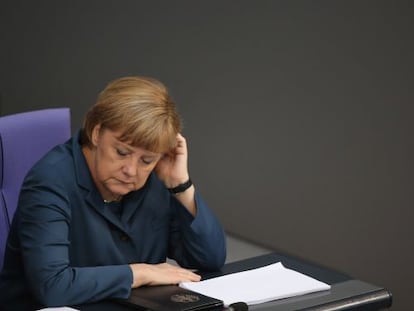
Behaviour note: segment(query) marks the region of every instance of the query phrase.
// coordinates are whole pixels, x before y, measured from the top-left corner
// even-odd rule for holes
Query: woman
[[[0,276],[0,310],[32,310],[47,306],[73,305],[111,298],[128,298],[131,288],[147,285],[176,284],[182,281],[199,281],[200,276],[187,269],[216,270],[224,265],[226,250],[224,232],[219,222],[196,191],[188,172],[186,139],[180,134],[181,128],[180,119],[165,87],[156,80],[140,77],[125,77],[112,82],[100,94],[96,103],[86,114],[83,128],[65,144],[55,147],[33,167],[26,177],[20,195],[18,208],[9,234],[3,270]],[[181,267],[166,263],[166,258],[174,259]]]

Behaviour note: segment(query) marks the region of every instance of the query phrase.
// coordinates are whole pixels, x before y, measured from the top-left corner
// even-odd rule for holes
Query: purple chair
[[[0,271],[3,265],[4,252],[8,233],[13,216],[17,207],[18,197],[23,180],[29,169],[44,155],[53,147],[58,144],[65,142],[71,136],[70,113],[70,108],[53,108],[20,113],[0,117]]]

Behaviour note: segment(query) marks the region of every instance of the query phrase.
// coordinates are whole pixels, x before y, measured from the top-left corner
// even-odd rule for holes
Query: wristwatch
[[[193,185],[193,184],[190,178],[189,177],[188,181],[187,181],[183,183],[178,185],[178,186],[171,188],[167,188],[170,193],[173,194],[177,194],[181,193],[185,191]]]

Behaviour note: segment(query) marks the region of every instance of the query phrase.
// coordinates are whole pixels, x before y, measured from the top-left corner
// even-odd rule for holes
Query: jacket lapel
[[[74,137],[72,143],[73,152],[75,165],[76,175],[78,186],[85,192],[87,204],[110,223],[119,229],[125,232],[125,228],[122,224],[120,219],[109,210],[105,205],[102,197],[98,191],[94,183],[88,167],[84,156],[82,152],[81,147],[79,143],[79,139],[80,131]]]

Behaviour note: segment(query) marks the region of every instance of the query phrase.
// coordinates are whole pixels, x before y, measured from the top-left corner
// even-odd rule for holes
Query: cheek
[[[101,178],[105,179],[109,177],[114,173],[122,169],[122,163],[119,162],[121,161],[116,161],[112,159],[105,157],[99,157],[101,158],[97,158],[96,167],[97,173]]]
[[[155,165],[149,165],[151,166],[138,167],[137,169],[137,173],[135,178],[136,182],[140,184],[144,184],[148,178],[150,174],[151,174],[155,167]]]
[[[154,168],[155,167],[145,167],[141,168],[138,168],[137,171],[137,177],[140,179],[147,179],[149,175],[150,175]]]

